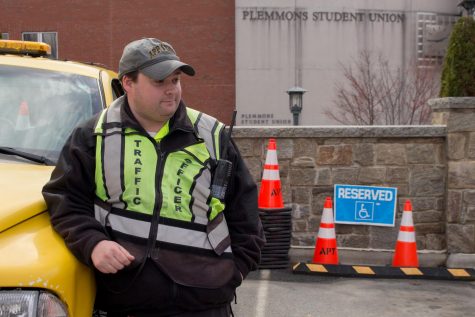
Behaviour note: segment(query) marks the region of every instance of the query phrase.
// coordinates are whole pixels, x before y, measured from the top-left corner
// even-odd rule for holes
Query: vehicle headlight
[[[46,292],[30,290],[12,290],[10,291],[0,291],[0,317],[67,317],[68,315],[67,310],[65,306],[58,297],[50,293]]]

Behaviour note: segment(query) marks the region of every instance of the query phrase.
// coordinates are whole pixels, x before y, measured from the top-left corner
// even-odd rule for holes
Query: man
[[[72,253],[81,261],[95,269],[97,285],[96,307],[114,316],[230,316],[230,304],[237,288],[250,270],[256,269],[264,239],[262,227],[258,216],[256,186],[233,142],[227,142],[223,124],[211,117],[185,106],[181,98],[180,77],[184,74],[192,76],[196,73],[191,66],[180,61],[171,45],[154,38],[146,38],[129,43],[125,48],[119,64],[119,77],[126,94],[118,99],[106,110],[75,129],[63,149],[57,165],[43,191],[55,230],[61,234]],[[222,158],[233,163],[225,198],[211,192],[217,163]]]

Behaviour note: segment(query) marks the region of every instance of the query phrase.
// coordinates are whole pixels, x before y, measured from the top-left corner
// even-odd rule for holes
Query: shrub
[[[475,20],[471,17],[461,17],[454,26],[449,41],[448,49],[445,58],[442,72],[441,81],[440,97],[452,97],[475,96]]]

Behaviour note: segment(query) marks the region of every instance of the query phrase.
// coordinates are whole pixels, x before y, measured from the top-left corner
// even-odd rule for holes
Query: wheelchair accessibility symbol
[[[366,202],[357,201],[355,207],[355,220],[373,220],[374,216],[374,202],[370,202],[364,201]]]

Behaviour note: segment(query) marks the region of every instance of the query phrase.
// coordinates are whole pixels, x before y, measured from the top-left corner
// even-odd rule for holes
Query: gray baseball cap
[[[195,70],[188,64],[181,62],[172,46],[167,43],[155,38],[144,38],[130,43],[125,47],[119,63],[119,78],[122,78],[126,74],[137,70],[147,76],[156,80],[162,80],[172,74],[175,70],[180,69],[186,74],[190,76],[195,76]]]

